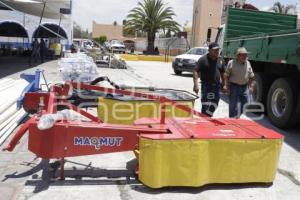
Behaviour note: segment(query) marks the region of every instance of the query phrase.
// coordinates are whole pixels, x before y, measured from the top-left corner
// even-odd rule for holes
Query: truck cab
[[[225,36],[225,33],[226,25],[225,24],[221,25],[219,28],[218,26],[218,30],[215,40],[215,42],[219,44],[221,48],[222,49],[223,49],[223,45]]]

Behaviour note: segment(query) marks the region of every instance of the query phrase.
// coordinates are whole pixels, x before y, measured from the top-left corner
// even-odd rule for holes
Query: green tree
[[[107,36],[103,35],[102,36],[94,38],[92,39],[98,43],[100,43],[102,46],[107,39]]]
[[[161,0],[143,0],[143,2],[139,2],[137,6],[130,11],[127,17],[125,28],[125,30],[133,30],[134,32],[141,31],[147,33],[147,41],[148,39],[147,51],[154,52],[154,44],[156,33],[160,30],[169,30],[173,32],[178,32],[180,27],[178,23],[173,20],[173,18],[175,15],[173,8],[169,7]]]
[[[295,5],[284,5],[279,2],[277,2],[268,10],[275,12],[275,13],[286,14],[295,14],[297,9]]]
[[[128,37],[135,37],[136,35],[136,33],[134,29],[126,29],[126,28],[127,21],[126,20],[123,20],[123,36]]]
[[[75,22],[74,21],[73,30],[73,37],[76,38],[82,38],[86,39],[91,38],[91,34],[92,35],[88,30],[87,28],[86,31],[83,30],[81,26],[80,26]]]

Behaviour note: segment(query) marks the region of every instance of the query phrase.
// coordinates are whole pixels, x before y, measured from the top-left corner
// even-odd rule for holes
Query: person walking
[[[211,43],[209,46],[209,52],[205,55],[200,58],[197,63],[193,75],[194,86],[193,90],[197,95],[199,93],[199,89],[198,80],[200,76],[201,82],[201,99],[202,107],[201,112],[207,116],[212,117],[219,104],[220,96],[221,82],[223,78],[223,73],[225,72],[225,68],[224,63],[219,55],[220,46],[216,43]]]
[[[33,59],[36,64],[37,62],[37,60],[40,59],[40,54],[39,43],[37,39],[35,38],[32,44],[32,52],[30,60],[30,65],[32,62]]]
[[[49,47],[50,43],[49,45],[49,40],[46,39],[45,42],[45,49],[46,47],[45,52],[45,58],[46,60],[49,59]]]
[[[248,53],[246,48],[242,47],[237,50],[236,59],[231,60],[229,62],[224,75],[225,83],[223,88],[225,93],[229,94],[229,118],[240,118],[241,114],[243,114],[245,105],[248,103],[249,97],[249,93],[253,93],[254,83],[255,85],[254,78],[254,73],[250,63],[247,58],[248,58]]]
[[[41,63],[44,63],[45,62],[46,52],[47,51],[46,44],[43,38],[42,37],[40,44],[40,51]]]

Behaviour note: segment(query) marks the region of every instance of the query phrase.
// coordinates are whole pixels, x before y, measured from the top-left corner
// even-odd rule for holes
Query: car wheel
[[[292,81],[288,80],[289,79],[280,78],[275,81],[272,85],[270,89],[268,94],[267,105],[267,112],[270,119],[272,123],[276,126],[280,128],[290,128],[294,126],[297,122],[299,119],[299,113],[297,113],[297,105],[299,102],[297,89],[293,87],[295,86]]]
[[[182,73],[182,71],[176,70],[174,70],[174,73],[177,75],[181,75]]]

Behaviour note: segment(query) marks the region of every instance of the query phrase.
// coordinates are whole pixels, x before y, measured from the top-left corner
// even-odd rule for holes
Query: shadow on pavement
[[[222,190],[245,189],[252,188],[250,189],[257,188],[268,188],[272,186],[272,183],[248,183],[246,184],[213,184],[207,185],[200,187],[169,187],[157,189],[153,189],[143,185],[132,185],[131,188],[132,189],[139,192],[143,193],[152,194],[173,193],[179,193],[198,194],[206,191],[213,190]]]
[[[171,73],[172,76],[183,77],[192,78],[193,76],[193,74],[191,73],[184,73],[180,75],[172,74]]]
[[[27,186],[33,186],[34,188],[33,193],[38,193],[47,190],[52,186],[67,186],[102,185],[115,185],[119,186],[124,185],[129,185],[131,189],[141,193],[153,194],[170,193],[184,193],[197,194],[209,190],[230,190],[234,189],[257,188],[267,188],[271,186],[271,183],[265,184],[258,184],[254,183],[250,184],[213,184],[200,187],[169,187],[158,189],[153,189],[143,185],[136,177],[135,173],[136,159],[127,162],[126,169],[109,170],[93,167],[91,163],[87,164],[77,163],[70,161],[65,162],[84,167],[80,169],[74,166],[71,168],[65,170],[65,176],[67,180],[60,180],[59,177],[60,172],[59,167],[56,162],[49,164],[49,161],[45,160],[40,165],[43,170],[42,179],[37,179],[39,178],[33,176],[32,180],[27,180],[25,184]],[[54,171],[49,170],[51,165],[56,165],[57,169]]]
[[[33,67],[34,66],[30,66],[29,59],[29,57],[13,56],[0,56],[0,78],[4,78],[5,77],[16,73]]]
[[[285,130],[278,128],[271,124],[271,123],[265,113],[264,116],[261,120],[257,120],[254,122],[256,122],[263,126],[271,129],[281,134],[285,137],[284,142],[299,152],[300,152],[300,128],[294,128]],[[224,95],[226,94],[221,94],[221,98],[224,102],[228,104],[229,102],[228,96]],[[258,115],[251,113],[247,116],[251,119],[259,117],[258,116]]]
[[[44,169],[45,165],[46,163],[47,165],[47,161],[43,160],[41,162],[29,170],[22,173],[19,173],[15,172],[9,175],[5,175],[5,178],[1,181],[4,182],[8,179],[14,179],[27,177],[32,175]],[[29,166],[32,165],[30,164],[32,163],[29,163],[25,165]]]
[[[38,193],[47,190],[50,186],[85,185],[118,185],[139,184],[139,181],[136,180],[135,169],[137,161],[134,159],[127,162],[126,169],[121,169],[113,170],[97,168],[92,166],[92,163],[86,164],[79,163],[65,160],[65,164],[66,162],[74,165],[70,168],[65,169],[64,173],[67,180],[60,180],[60,163],[61,162],[57,161],[50,163],[49,160],[43,160],[38,166],[33,169],[26,172],[22,173],[23,175],[28,174],[26,176],[33,175],[31,180],[27,180],[25,184],[27,186],[35,186],[33,193]],[[41,179],[37,177],[39,176],[33,174],[41,170],[43,170]],[[81,166],[81,168],[77,168],[76,166]],[[100,178],[107,178],[105,179],[98,179]],[[20,175],[14,175],[15,177]],[[87,177],[89,179],[83,179]]]
[[[271,124],[271,123],[267,117],[266,115],[262,120],[256,121],[258,123],[265,127],[269,128],[275,131],[276,131],[284,136],[284,142],[290,146],[297,151],[300,152],[300,128],[287,129],[287,130],[280,129]]]
[[[33,68],[41,64],[40,62],[34,63],[30,63],[30,57],[20,56],[0,56],[0,79],[17,73],[23,71],[27,69]],[[46,60],[47,63],[50,60]]]

